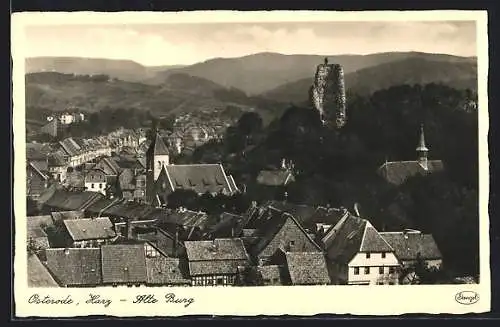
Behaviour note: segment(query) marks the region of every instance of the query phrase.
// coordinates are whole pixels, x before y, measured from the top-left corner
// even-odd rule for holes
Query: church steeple
[[[155,180],[157,179],[160,173],[163,166],[170,164],[169,152],[168,148],[163,141],[156,128],[153,128],[152,135],[152,139],[148,150],[146,154],[147,160],[147,167],[148,171],[152,171]]]
[[[423,124],[421,124],[420,131],[420,137],[418,145],[416,149],[417,155],[417,159],[419,163],[423,168],[427,170],[428,168],[427,164],[428,156],[429,149],[427,147],[425,143],[425,139],[424,130]]]

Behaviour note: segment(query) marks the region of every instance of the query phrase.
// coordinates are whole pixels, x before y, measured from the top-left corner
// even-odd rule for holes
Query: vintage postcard
[[[15,241],[14,276],[15,315],[23,317],[232,315],[237,316],[274,315],[309,316],[319,314],[391,315],[410,313],[477,313],[490,311],[488,118],[488,52],[486,11],[338,12],[278,11],[258,12],[206,11],[202,12],[127,12],[17,13],[12,16]]]

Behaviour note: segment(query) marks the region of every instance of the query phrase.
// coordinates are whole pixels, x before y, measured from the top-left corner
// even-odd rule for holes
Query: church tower
[[[152,174],[154,182],[156,181],[161,171],[163,166],[170,165],[169,158],[170,160],[169,151],[167,147],[160,136],[157,131],[154,131],[154,134],[148,150],[146,154],[147,164],[147,168],[148,174]]]
[[[420,165],[426,170],[428,169],[428,154],[429,150],[426,146],[425,141],[424,128],[422,123],[420,130],[420,137],[418,145],[416,149],[417,155],[417,160]]]

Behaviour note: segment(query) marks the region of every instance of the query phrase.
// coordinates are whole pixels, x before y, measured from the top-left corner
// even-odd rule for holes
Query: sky
[[[320,55],[361,54],[396,51],[413,51],[449,54],[463,56],[476,56],[476,27],[474,21],[407,22],[352,22],[221,23],[134,25],[89,25],[29,26],[25,29],[27,57],[54,56],[64,56],[131,60],[146,66],[175,65],[187,65],[219,57],[227,58],[244,56],[260,52],[276,52],[284,54],[316,54]]]

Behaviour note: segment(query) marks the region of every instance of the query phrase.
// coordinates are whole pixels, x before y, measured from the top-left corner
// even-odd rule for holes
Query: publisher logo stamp
[[[461,291],[455,295],[455,301],[461,304],[466,305],[471,305],[477,303],[479,300],[479,294],[473,291]]]

